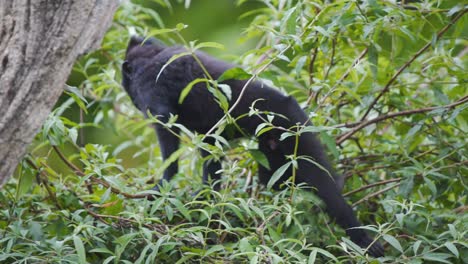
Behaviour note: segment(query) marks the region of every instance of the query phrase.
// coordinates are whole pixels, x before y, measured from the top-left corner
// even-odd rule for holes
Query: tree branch
[[[401,178],[395,178],[397,179],[393,179],[385,180],[370,184],[366,185],[354,190],[348,192],[342,195],[345,197],[358,192],[371,188],[376,186],[388,184],[387,183],[397,182],[401,181]]]
[[[402,183],[400,182],[399,182],[394,185],[387,187],[377,192],[366,195],[365,197],[356,202],[352,204],[352,207],[354,207],[359,204],[370,199],[371,198],[379,195],[387,191],[399,186]]]
[[[459,100],[453,103],[444,106],[440,106],[430,107],[418,109],[404,111],[382,115],[370,120],[357,122],[350,124],[345,124],[344,127],[353,127],[353,129],[347,132],[342,135],[338,136],[336,142],[338,145],[342,143],[353,135],[358,131],[363,128],[372,124],[388,119],[400,116],[403,116],[432,111],[437,109],[446,108],[453,108],[464,103],[468,102],[468,96],[464,96]]]

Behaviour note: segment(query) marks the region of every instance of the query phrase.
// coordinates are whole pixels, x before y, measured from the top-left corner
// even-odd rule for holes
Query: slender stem
[[[386,192],[387,191],[399,186],[402,183],[400,182],[397,183],[391,186],[385,188],[377,192],[367,195],[363,198],[356,202],[352,204],[352,207],[354,207],[359,204],[370,199],[371,198],[379,195]]]
[[[296,189],[296,175],[297,171],[296,168],[293,162],[292,171],[292,178],[293,186],[294,186],[291,190],[291,194],[290,201],[291,203],[294,198],[294,194]],[[299,142],[299,131],[300,127],[298,126],[297,125],[297,130],[295,136],[295,144],[294,149],[293,158],[297,163],[297,154]]]
[[[358,192],[371,188],[376,186],[383,185],[388,183],[397,182],[401,181],[401,178],[395,178],[397,179],[392,179],[380,181],[378,182],[363,186],[359,188],[348,192],[342,195],[345,197]]]

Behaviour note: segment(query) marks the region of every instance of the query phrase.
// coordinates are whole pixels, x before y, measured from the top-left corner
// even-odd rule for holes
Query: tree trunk
[[[12,175],[18,163],[25,153],[27,147],[50,112],[62,92],[73,64],[77,57],[93,49],[98,48],[103,35],[110,25],[115,11],[119,2],[114,0],[63,0],[59,1],[41,0],[0,0],[0,187]]]

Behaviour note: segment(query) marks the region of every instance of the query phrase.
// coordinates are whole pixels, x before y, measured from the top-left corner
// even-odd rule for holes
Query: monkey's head
[[[155,60],[153,58],[167,47],[161,42],[153,38],[146,38],[134,36],[130,40],[126,52],[125,59],[122,65],[122,84],[134,103],[140,110],[144,111],[142,103],[145,99],[142,93],[144,91],[150,91],[152,87],[145,87],[152,84],[150,78],[155,80],[156,79],[154,67]]]
[[[126,52],[125,60],[122,65],[122,71],[124,87],[127,88],[125,84],[127,80],[128,81],[134,78],[137,70],[143,68],[151,62],[152,58],[162,51],[166,47],[163,43],[156,39],[152,38],[146,38],[134,36],[130,40]]]

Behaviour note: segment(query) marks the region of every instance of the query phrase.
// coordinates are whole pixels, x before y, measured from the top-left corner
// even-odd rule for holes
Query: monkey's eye
[[[124,73],[128,74],[132,73],[132,69],[133,70],[129,62],[128,61],[124,61],[122,65],[122,69],[124,72]]]

